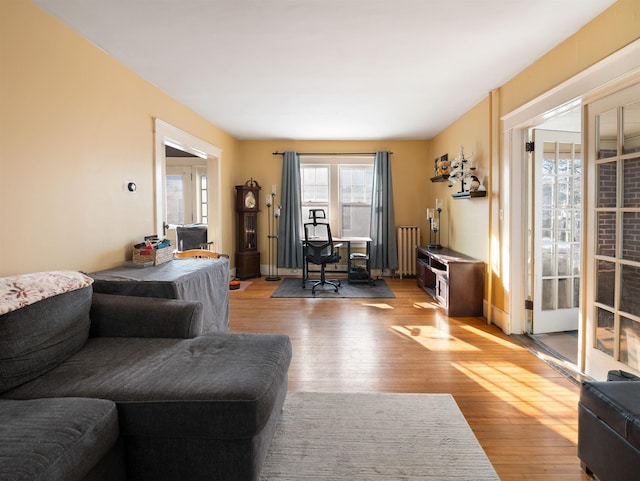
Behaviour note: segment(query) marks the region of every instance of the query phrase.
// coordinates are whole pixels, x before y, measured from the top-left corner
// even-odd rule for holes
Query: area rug
[[[284,408],[262,470],[261,481],[367,481],[372,480],[499,481],[499,478],[451,395],[446,394],[291,393],[287,395]]]
[[[302,289],[302,282],[301,278],[285,278],[270,296],[273,298],[394,298],[395,296],[384,280],[378,279],[375,280],[374,286],[371,286],[366,283],[357,283],[349,284],[346,279],[342,280],[341,286],[336,293],[331,286],[319,286],[313,295],[312,291],[312,282],[309,281],[306,288]]]

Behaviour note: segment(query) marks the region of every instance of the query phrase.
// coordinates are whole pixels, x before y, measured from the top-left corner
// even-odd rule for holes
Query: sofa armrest
[[[200,302],[148,297],[141,297],[94,293],[90,314],[91,323],[90,336],[95,337],[136,337],[159,338],[192,338],[203,334],[203,307]]]

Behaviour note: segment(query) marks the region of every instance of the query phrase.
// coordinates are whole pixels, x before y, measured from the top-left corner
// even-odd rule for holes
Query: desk
[[[325,273],[340,273],[347,274],[347,280],[349,284],[357,282],[365,282],[372,286],[375,282],[371,279],[370,258],[370,246],[372,239],[369,237],[340,237],[342,238],[333,237],[333,244],[346,244],[347,252],[347,269],[327,269]],[[320,270],[310,270],[308,262],[304,254],[302,283],[304,287],[309,278],[309,273],[316,273]],[[352,244],[365,244],[365,253],[356,252],[352,252]],[[339,250],[343,246],[338,246]],[[303,250],[304,248],[304,239],[303,241]]]
[[[203,302],[204,332],[229,331],[229,262],[228,258],[210,259],[186,258],[188,259],[175,259],[163,264],[145,268],[125,266],[97,272],[89,275],[94,279],[93,291],[102,293],[135,296],[167,298]]]

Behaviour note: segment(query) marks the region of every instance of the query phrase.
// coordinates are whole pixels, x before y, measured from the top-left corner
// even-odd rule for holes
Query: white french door
[[[166,222],[171,226],[193,223],[194,221],[192,174],[192,166],[174,166],[168,165],[166,169],[166,201],[167,205]]]
[[[581,134],[577,132],[564,132],[536,129],[534,133],[534,157],[533,170],[534,174],[533,265],[533,307],[532,330],[534,334],[577,330],[579,321],[580,258],[581,240],[582,178]]]
[[[588,117],[589,159],[587,175],[590,180],[587,205],[587,231],[589,242],[585,250],[587,257],[587,280],[585,315],[587,320],[586,339],[586,373],[598,379],[604,379],[609,369],[630,369],[640,371],[640,84],[636,84],[588,105]]]

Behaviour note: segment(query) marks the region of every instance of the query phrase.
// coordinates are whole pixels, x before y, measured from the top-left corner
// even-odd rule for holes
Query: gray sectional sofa
[[[79,284],[61,293],[54,292],[28,304],[15,306],[0,315],[0,479],[5,480],[246,480],[257,480],[287,392],[287,373],[291,358],[291,341],[284,335],[210,333],[202,335],[202,306],[196,302],[92,293],[91,279],[78,273],[46,273],[79,278]],[[46,283],[29,280],[36,288],[4,282],[0,278],[0,295],[20,297]]]

